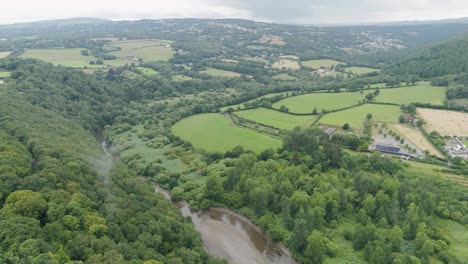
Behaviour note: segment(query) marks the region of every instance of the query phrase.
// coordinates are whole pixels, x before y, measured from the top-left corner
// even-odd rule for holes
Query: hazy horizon
[[[295,24],[359,24],[389,22],[435,20],[453,19],[468,17],[468,2],[463,0],[450,0],[443,2],[432,0],[415,0],[411,1],[395,0],[358,0],[353,2],[342,0],[330,0],[326,2],[314,0],[303,0],[277,1],[273,2],[266,0],[201,0],[196,2],[188,0],[174,0],[169,2],[158,0],[132,0],[132,5],[128,5],[128,1],[119,0],[109,1],[93,1],[89,0],[73,1],[45,0],[40,1],[26,0],[17,0],[3,3],[0,12],[0,24],[9,24],[81,17],[99,18],[113,20],[167,19],[174,18],[236,18],[267,22]]]

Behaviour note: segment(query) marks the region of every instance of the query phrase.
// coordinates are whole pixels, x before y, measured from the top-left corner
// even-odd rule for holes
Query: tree
[[[370,113],[366,115],[366,118],[370,120],[371,118],[372,120],[373,115],[372,117],[372,113],[371,115]]]
[[[313,115],[317,114],[318,111],[316,107],[315,106],[312,112]]]
[[[293,151],[302,151],[308,154],[312,154],[316,150],[317,150],[321,142],[323,142],[327,137],[322,128],[316,127],[302,128],[304,127],[297,127],[292,130],[286,133],[285,137],[283,139],[283,144],[284,148]]]
[[[214,201],[219,201],[223,198],[224,190],[221,178],[217,173],[211,173],[206,182],[205,191],[205,197]]]
[[[28,190],[19,190],[21,191],[16,191],[12,193],[8,196],[6,200],[4,209],[8,212],[12,212],[19,215],[27,217],[36,218],[36,219],[45,211],[47,207],[47,203],[40,193],[38,193]]]
[[[348,130],[350,127],[348,123],[345,123],[342,128],[345,130]]]
[[[405,123],[406,121],[406,120],[404,116],[399,116],[399,123]]]
[[[89,51],[87,50],[81,50],[81,55],[85,56],[89,56]]]
[[[365,96],[368,101],[372,101],[375,97],[375,94],[373,93],[369,93]]]
[[[305,258],[306,258],[304,263],[316,264],[320,264],[323,263],[326,257],[327,253],[327,248],[325,238],[322,232],[315,230],[308,236],[307,241],[307,247],[304,253]]]
[[[303,252],[307,244],[307,223],[305,219],[299,218],[294,221],[294,227],[291,239],[291,247],[297,252]]]

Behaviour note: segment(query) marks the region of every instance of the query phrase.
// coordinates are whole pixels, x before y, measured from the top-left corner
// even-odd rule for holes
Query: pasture
[[[284,69],[295,70],[300,69],[300,65],[298,61],[289,59],[280,59],[272,64],[272,67],[275,69]]]
[[[407,164],[405,170],[406,171],[411,174],[418,177],[422,175],[432,177],[442,177],[455,182],[463,186],[468,187],[468,180],[463,175],[459,175],[440,171],[447,168],[431,164],[412,161],[406,161],[405,164]]]
[[[280,74],[273,76],[273,79],[277,80],[286,81],[293,81],[297,79],[296,77],[288,75],[289,74],[282,73],[284,74]]]
[[[4,71],[0,71],[0,78],[6,78],[10,77],[11,73],[12,72]]]
[[[372,72],[377,72],[381,70],[379,69],[372,68],[366,67],[358,67],[355,66],[351,67],[347,67],[345,68],[345,72],[359,75],[364,74],[366,74]]]
[[[91,65],[87,62],[95,60],[97,59],[91,56],[84,56],[80,54],[83,49],[79,48],[72,48],[70,49],[28,49],[19,57],[24,58],[29,58],[38,59],[47,62],[52,63],[55,65],[60,65],[68,67],[78,68],[82,68],[86,67],[91,68],[95,68],[104,67],[104,65]]]
[[[313,60],[303,61],[302,64],[305,67],[307,67],[315,69],[326,68],[330,68],[333,66],[335,66],[341,64],[346,64],[344,63],[339,61],[328,59],[322,59],[318,60]]]
[[[286,43],[283,38],[284,37],[278,36],[262,36],[258,41],[264,44],[281,45],[285,45]]]
[[[398,88],[381,89],[379,95],[374,99],[378,102],[393,103],[399,104],[422,103],[430,103],[434,105],[441,105],[445,98],[445,94],[446,88],[438,86],[432,86],[426,83],[422,83],[414,86],[410,86]]]
[[[296,113],[311,113],[315,107],[319,113],[322,109],[329,110],[333,110],[345,108],[350,106],[355,105],[361,100],[363,100],[365,95],[358,92],[349,93],[348,91],[343,93],[313,93],[290,97],[283,100],[277,102],[272,105],[274,109],[279,109],[283,105],[289,108],[289,112]]]
[[[111,42],[110,45],[121,49],[117,51],[110,52],[110,54],[114,55],[121,59],[132,60],[134,57],[139,58],[146,62],[155,61],[167,61],[175,54],[170,45],[172,42],[163,40],[130,40],[126,41]]]
[[[279,112],[274,110],[263,108],[254,109],[236,112],[235,115],[262,124],[278,128],[280,129],[291,130],[297,126],[307,127],[311,125],[315,120],[317,116],[297,116]]]
[[[422,151],[426,151],[427,150],[432,155],[440,158],[444,158],[444,157],[427,139],[422,133],[422,132],[415,128],[407,125],[399,124],[392,124],[391,127],[392,129],[408,141],[415,145],[416,146]]]
[[[203,114],[191,116],[180,121],[172,127],[172,132],[184,140],[191,142],[194,147],[213,152],[225,152],[239,145],[248,150],[251,150],[257,153],[269,148],[279,148],[282,144],[280,140],[255,132],[251,130],[238,127],[232,124],[230,118],[219,114],[214,114]]]
[[[4,58],[10,55],[11,53],[11,51],[3,51],[1,52],[0,53],[0,59]]]
[[[212,76],[217,77],[221,77],[234,78],[241,77],[241,74],[236,72],[224,70],[212,68],[207,68],[206,70],[199,72]]]
[[[264,95],[251,100],[234,105],[227,106],[220,108],[221,111],[225,111],[229,108],[233,108],[235,110],[246,108],[244,106],[245,103],[250,102],[263,98],[270,98],[279,95],[283,94],[281,95],[287,96],[288,92],[280,92],[278,93],[273,93]]]
[[[418,108],[417,112],[419,115],[426,123],[424,127],[428,133],[435,131],[439,133],[444,136],[468,136],[468,114],[466,113],[451,111],[443,110],[439,110],[424,108]]]
[[[139,71],[144,75],[154,75],[159,74],[159,72],[153,69],[144,67],[135,67],[135,69]]]
[[[362,129],[362,124],[368,113],[373,115],[372,121],[379,121],[383,122],[394,123],[398,122],[398,118],[401,113],[401,109],[397,106],[387,105],[369,104],[365,104],[360,106],[345,110],[331,113],[327,114],[322,118],[319,121],[320,124],[330,125],[340,127],[347,123],[354,129]]]

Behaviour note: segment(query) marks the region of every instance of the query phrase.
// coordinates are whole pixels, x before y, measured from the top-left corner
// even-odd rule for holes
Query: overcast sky
[[[115,20],[153,18],[152,19],[193,17],[202,18],[243,18],[261,21],[285,23],[324,24],[419,20],[432,20],[448,18],[468,17],[468,0],[1,0],[0,17],[0,24],[75,17],[94,17],[111,19]]]

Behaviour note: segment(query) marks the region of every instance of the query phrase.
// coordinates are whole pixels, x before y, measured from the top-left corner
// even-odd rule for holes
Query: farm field
[[[110,54],[114,55],[122,59],[131,59],[134,57],[141,58],[144,62],[155,61],[166,61],[173,56],[174,52],[170,46],[171,42],[163,40],[132,40],[130,41],[125,41],[111,42],[110,45],[120,48],[121,50],[110,52]]]
[[[365,95],[358,92],[349,93],[348,91],[343,93],[315,93],[296,96],[291,97],[280,101],[273,104],[273,108],[279,109],[283,105],[289,108],[289,112],[296,113],[311,113],[315,107],[319,113],[322,109],[329,110],[333,110],[345,108],[357,104],[360,100],[364,99]]]
[[[397,106],[388,105],[368,104],[341,111],[327,114],[321,119],[319,121],[320,124],[323,124],[341,127],[343,124],[347,123],[353,128],[358,129],[362,129],[362,123],[366,117],[369,113],[373,115],[372,121],[378,121],[391,123],[393,122],[397,122],[402,110]]]
[[[154,70],[154,69],[143,67],[136,67],[134,68],[140,71],[145,75],[155,75],[159,73],[159,72]]]
[[[341,64],[346,64],[344,63],[339,61],[328,59],[323,59],[319,60],[313,60],[303,61],[302,64],[305,67],[313,68],[314,69],[318,69],[322,67],[326,68],[330,68],[333,66],[335,66]]]
[[[0,78],[5,78],[10,77],[11,73],[12,72],[4,71],[0,71]]]
[[[10,55],[11,53],[11,51],[2,51],[4,52],[0,52],[0,59],[4,58]]]
[[[199,72],[202,73],[207,74],[213,76],[221,77],[225,77],[232,78],[241,77],[241,74],[236,72],[228,71],[219,69],[211,68],[207,68],[206,70]]]
[[[280,60],[273,63],[272,66],[273,68],[278,69],[286,69],[295,70],[300,69],[300,65],[298,61],[289,59],[280,59]]]
[[[423,151],[428,150],[431,155],[441,158],[445,158],[444,157],[426,138],[420,131],[415,128],[406,125],[398,124],[392,124],[391,126],[393,130],[403,137],[408,141],[409,141],[419,148],[419,149]]]
[[[362,74],[366,74],[372,72],[377,72],[381,70],[379,69],[372,68],[366,67],[358,67],[354,66],[352,67],[347,67],[345,68],[345,72],[348,72],[354,74],[358,74],[358,75]]]
[[[202,114],[189,117],[178,122],[172,128],[173,133],[183,139],[192,143],[194,147],[213,152],[225,152],[232,149],[240,144],[244,148],[258,153],[269,148],[279,148],[281,145],[281,141],[259,133],[246,129],[238,127],[232,124],[230,119],[220,114]]]
[[[251,100],[234,105],[227,106],[220,108],[221,111],[225,111],[229,108],[233,108],[234,110],[238,110],[238,108],[243,109],[244,107],[245,109],[244,104],[250,102],[263,98],[269,98],[273,97],[277,95],[281,95],[282,94],[286,96],[287,93],[288,95],[288,92],[278,92],[280,93],[276,93],[268,94],[264,95]]]
[[[428,133],[435,131],[439,133],[444,136],[468,136],[468,114],[460,112],[422,108],[418,108],[417,113],[423,118],[426,123],[424,127]]]
[[[316,118],[315,116],[298,116],[282,113],[274,110],[263,108],[254,109],[237,112],[234,114],[240,117],[262,124],[282,129],[290,130],[298,126],[310,126]]]
[[[288,81],[292,81],[297,79],[296,77],[288,75],[289,74],[281,74],[273,76],[273,79],[277,80]]]
[[[422,83],[414,86],[410,86],[398,88],[381,89],[379,95],[374,99],[378,102],[393,103],[401,104],[420,103],[430,103],[434,105],[440,105],[444,102],[446,88],[444,87],[432,86],[426,83]]]
[[[406,171],[418,177],[422,175],[436,177],[442,177],[451,180],[460,184],[460,185],[468,187],[468,179],[462,175],[458,175],[444,172],[441,172],[441,170],[446,168],[431,164],[412,161],[407,161],[404,163],[410,165],[405,168]]]
[[[258,41],[264,44],[281,45],[285,45],[286,43],[283,38],[284,37],[278,36],[262,36]]]
[[[97,68],[104,67],[104,65],[91,65],[87,62],[91,60],[96,60],[96,58],[89,56],[85,56],[81,55],[81,48],[73,48],[71,49],[30,49],[25,51],[20,57],[23,58],[32,58],[59,65],[76,68],[82,68],[86,67],[91,68]]]

